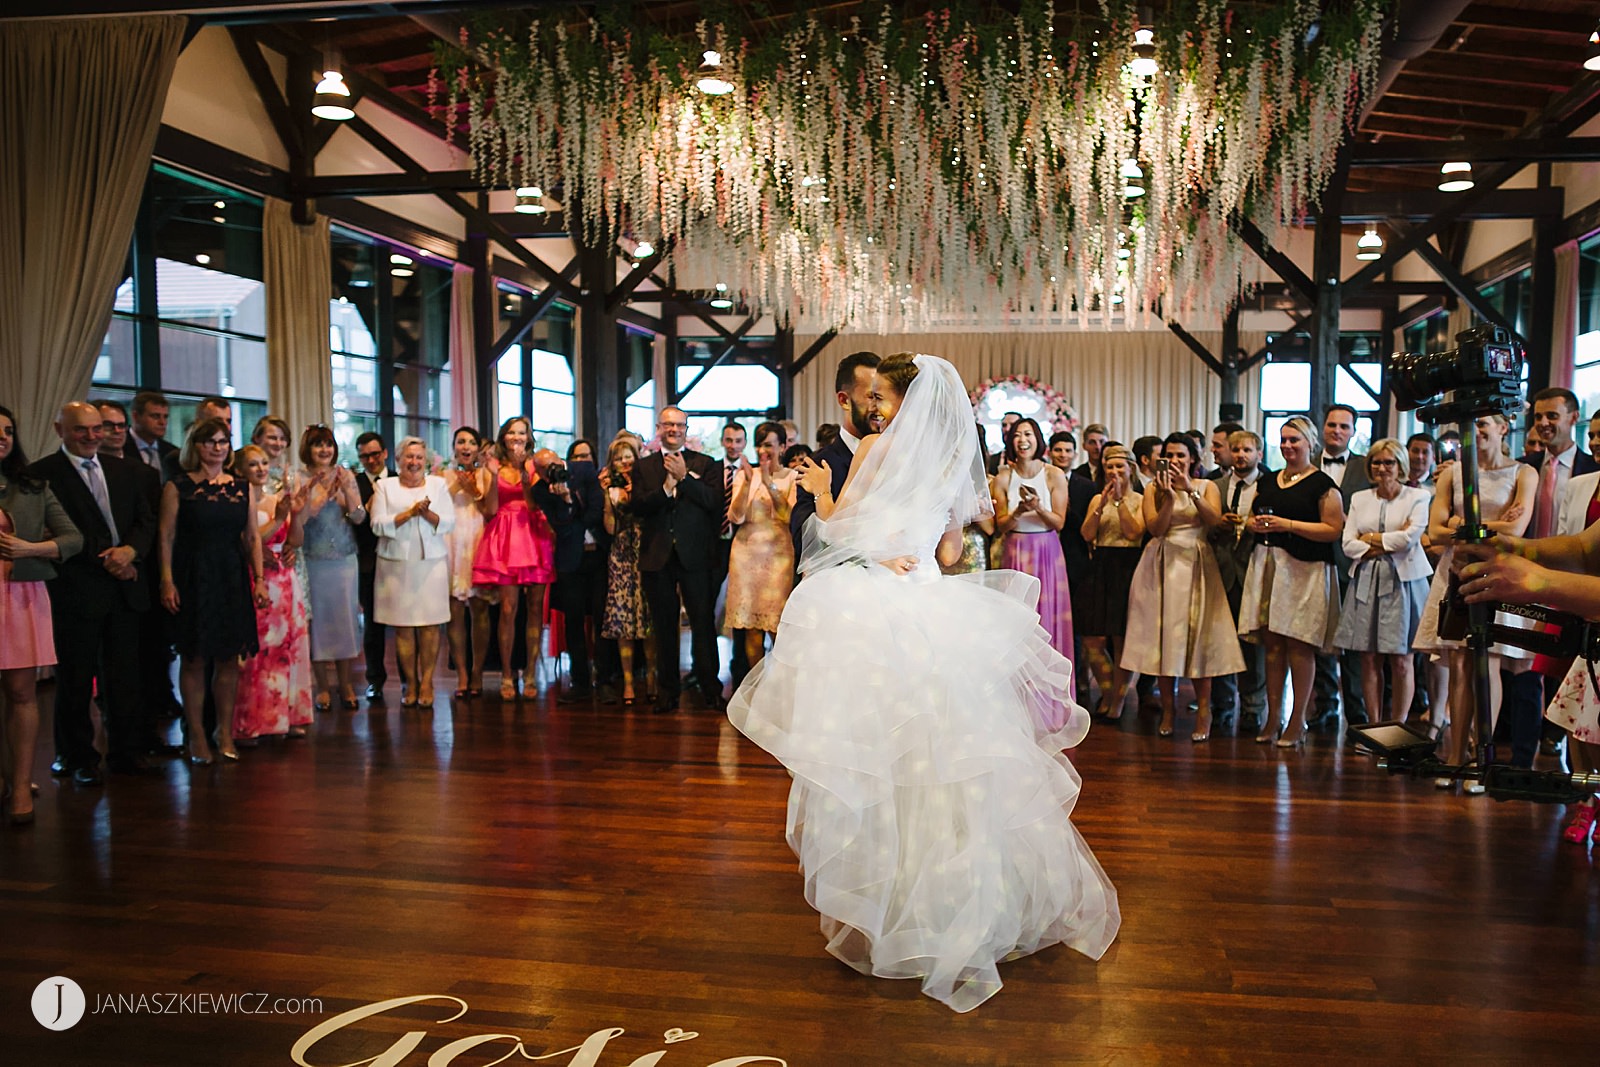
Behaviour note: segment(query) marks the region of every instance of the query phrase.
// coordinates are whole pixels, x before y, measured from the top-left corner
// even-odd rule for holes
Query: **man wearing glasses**
[[[147,740],[140,728],[138,641],[139,618],[151,605],[141,567],[155,543],[155,516],[131,466],[121,459],[103,460],[99,453],[103,432],[101,411],[91,404],[77,400],[62,407],[55,424],[62,448],[29,466],[29,476],[47,482],[84,539],[83,551],[58,565],[57,577],[48,583],[58,660],[54,731],[57,756],[50,769],[56,777],[70,777],[82,786],[101,783],[100,754],[94,747],[90,703],[98,676],[107,738],[107,763],[111,771],[137,773],[142,767],[140,752]]]
[[[681,691],[679,607],[680,599],[690,624],[693,673],[707,707],[720,711],[724,705],[713,614],[712,557],[724,512],[722,487],[713,457],[687,448],[687,415],[677,407],[662,410],[657,425],[661,449],[640,459],[634,470],[634,510],[641,520],[640,571],[657,643],[660,694],[654,712],[665,713],[677,708]]]
[[[381,702],[383,687],[387,679],[386,660],[387,627],[373,619],[378,536],[370,528],[370,517],[352,528],[356,538],[359,567],[358,593],[364,619],[363,646],[367,685],[366,696],[369,702]],[[356,438],[356,453],[362,469],[356,475],[356,482],[363,508],[367,508],[379,480],[395,476],[388,465],[389,454],[383,438],[377,432],[367,431]]]

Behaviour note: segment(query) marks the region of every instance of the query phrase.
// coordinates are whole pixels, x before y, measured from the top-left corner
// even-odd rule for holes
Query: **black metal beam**
[[[1446,162],[1460,160],[1476,163],[1517,162],[1523,165],[1540,161],[1567,162],[1590,162],[1600,160],[1600,137],[1540,137],[1501,140],[1459,141],[1421,141],[1403,140],[1351,144],[1349,148],[1351,167],[1379,167],[1441,165]]]
[[[838,329],[832,327],[815,339],[790,365],[789,372],[791,377],[795,377],[831,343],[838,336]]]
[[[759,320],[759,315],[751,314],[745,325],[735,332],[730,332],[715,319],[709,308],[690,304],[681,309],[709,326],[723,341],[753,360],[761,361],[761,355],[749,349],[742,341],[743,336],[754,323]],[[725,353],[716,360],[720,362],[729,353]]]
[[[1469,305],[1480,317],[1493,324],[1503,327],[1519,339],[1526,348],[1527,343],[1498,309],[1483,296],[1472,282],[1463,276],[1447,258],[1426,241],[1418,245],[1415,251],[1451,289],[1457,297]],[[1391,219],[1390,225],[1398,235],[1404,236],[1408,229],[1407,224]]]
[[[1316,287],[1310,278],[1285,254],[1271,246],[1258,228],[1248,220],[1239,219],[1234,222],[1233,227],[1243,241],[1286,283],[1298,291],[1308,302],[1315,299]]]
[[[1442,193],[1432,190],[1417,189],[1404,191],[1347,193],[1344,199],[1341,217],[1344,222],[1365,222],[1397,217],[1415,220],[1432,218],[1455,205],[1458,194]],[[1564,209],[1564,191],[1560,188],[1515,188],[1494,190],[1470,210],[1458,213],[1457,217],[1464,220],[1533,218],[1550,214],[1561,215]]]
[[[545,288],[529,301],[521,314],[506,329],[490,348],[485,357],[487,363],[492,364],[502,356],[514,345],[518,343],[527,332],[555,304],[557,293],[553,288]],[[568,277],[577,276],[579,264],[578,256],[574,258],[561,273]]]
[[[260,50],[259,44],[250,30],[232,26],[228,31],[237,54],[267,114],[281,146],[288,156],[305,147],[300,142],[301,126],[292,119],[285,97]]]
[[[318,197],[342,197],[435,194],[443,190],[475,192],[485,190],[486,186],[471,170],[429,172],[420,174],[404,172],[319,175],[310,178],[304,183],[307,194]]]
[[[1214,373],[1221,377],[1226,374],[1223,364],[1202,344],[1180,324],[1175,321],[1169,321],[1166,326],[1181,341]]]
[[[644,281],[651,277],[653,270],[670,252],[674,239],[670,237],[663,241],[662,246],[650,255],[637,262],[627,276],[606,295],[605,302],[607,312],[615,312]]]
[[[755,356],[740,341],[759,320],[757,315],[750,315],[746,320],[733,334],[729,334],[722,326],[710,321],[706,316],[695,313],[730,341],[713,360],[701,367],[693,379],[682,390],[676,390],[677,400],[688,395],[699,382],[713,369],[721,365],[736,351],[742,350],[748,355]]]
[[[536,214],[528,214],[513,212],[495,212],[490,216],[504,231],[519,237],[570,237],[570,228],[567,224],[567,211],[559,210]]]

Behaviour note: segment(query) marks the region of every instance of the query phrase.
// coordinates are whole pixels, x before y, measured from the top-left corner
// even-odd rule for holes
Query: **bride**
[[[963,526],[990,507],[966,392],[953,365],[934,356],[899,354],[878,366],[872,396],[883,431],[862,440],[837,503],[830,497],[827,465],[808,467],[801,483],[817,495],[818,511],[806,528],[801,581],[787,602],[773,649],[737,691],[727,714],[738,729],[785,764],[793,776],[786,835],[803,868],[807,901],[820,912],[828,951],[858,971],[882,977],[922,979],[923,992],[958,1011],[969,1011],[1000,990],[997,963],[1060,942],[1098,960],[1121,925],[1115,890],[1069,819],[1081,780],[1063,753],[1087,734],[1088,713],[1071,701],[1071,664],[1053,649],[1037,615],[1038,580],[1012,570],[942,577],[934,557],[942,539],[958,549]]]

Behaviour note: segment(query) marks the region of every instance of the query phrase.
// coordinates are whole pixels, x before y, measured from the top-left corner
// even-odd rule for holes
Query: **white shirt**
[[[1326,474],[1338,485],[1342,485],[1344,473],[1353,459],[1352,454],[1347,450],[1340,456],[1333,456],[1330,452],[1324,451],[1319,465],[1321,470]],[[1342,459],[1342,462],[1329,463],[1329,459]]]
[[[105,468],[98,453],[90,457],[80,457],[70,452],[64,444],[60,448],[61,453],[66,457],[92,497],[96,489],[90,479],[90,472],[83,466],[87,462],[92,463],[99,469],[101,481],[106,497],[106,512],[103,516],[109,529],[113,543],[120,544],[120,536],[110,512],[109,485],[105,478]]]
[[[1221,492],[1221,504],[1223,512],[1231,512],[1241,515],[1249,515],[1258,487],[1260,469],[1256,466],[1247,477],[1241,478],[1235,470],[1230,470],[1227,477],[1219,488]],[[1232,504],[1234,491],[1242,482],[1242,488],[1239,494],[1239,502],[1236,509]]]
[[[1560,502],[1564,499],[1567,487],[1572,477],[1573,466],[1578,449],[1575,442],[1564,451],[1554,457],[1557,463],[1555,474],[1556,491],[1555,496],[1558,508],[1558,517]],[[1545,462],[1549,462],[1552,455],[1547,449]]]
[[[841,440],[853,455],[860,447],[861,439],[854,435],[848,428],[841,426],[839,431]]]

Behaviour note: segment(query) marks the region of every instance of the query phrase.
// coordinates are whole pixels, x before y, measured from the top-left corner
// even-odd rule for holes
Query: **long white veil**
[[[869,451],[829,519],[812,518],[805,528],[800,569],[806,574],[847,563],[869,563],[925,551],[952,522],[962,526],[978,516],[992,513],[985,472],[978,449],[973,410],[960,375],[947,360],[921,353],[914,358],[918,370],[892,420]]]

